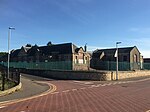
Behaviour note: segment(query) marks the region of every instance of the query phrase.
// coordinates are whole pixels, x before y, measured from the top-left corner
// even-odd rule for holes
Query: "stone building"
[[[150,63],[150,58],[145,58],[143,59],[144,63]]]
[[[148,70],[150,70],[150,58],[144,58],[143,61],[143,69]]]
[[[122,48],[118,48],[118,58],[119,66],[119,70],[137,70],[141,69],[141,65],[140,64],[141,60],[141,56],[139,51],[136,46],[132,47],[128,47]],[[116,48],[111,48],[113,49],[99,49],[94,51],[92,55],[91,64],[90,63],[91,68],[95,69],[104,70],[116,70],[116,59],[115,55],[116,51]]]
[[[52,44],[50,43],[46,45],[48,46],[38,46],[36,45],[32,46],[28,44],[28,45],[20,47],[22,48],[20,49],[12,50],[10,56],[10,62],[15,63],[17,62],[21,64],[21,62],[24,64],[35,63],[39,63],[37,64],[43,63],[41,64],[46,63],[44,64],[48,63],[53,62],[53,65],[51,66],[54,66],[54,64],[59,64],[59,68],[61,69],[60,67],[61,61],[63,64],[64,62],[66,66],[69,66],[70,70],[88,70],[89,68],[90,56],[88,52],[84,49],[82,47],[78,47],[75,45],[71,43],[57,44]],[[4,61],[8,61],[5,58],[7,57],[3,58]],[[67,62],[70,65],[66,65]],[[55,67],[56,69],[58,68],[56,67]],[[85,47],[86,49],[86,46]]]

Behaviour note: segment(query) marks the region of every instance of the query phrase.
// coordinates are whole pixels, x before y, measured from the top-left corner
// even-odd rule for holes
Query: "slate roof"
[[[13,57],[17,57],[19,52],[21,51],[21,49],[17,49],[13,51],[10,56]]]
[[[150,58],[144,58],[144,62],[146,63],[150,63]]]
[[[32,48],[28,50],[27,54],[29,55],[27,56],[32,56],[37,55],[35,54],[39,51],[38,46],[33,46]]]
[[[75,51],[77,53],[78,53],[80,49],[84,49],[81,47],[80,48],[76,48]]]
[[[57,54],[69,54],[78,53],[78,50],[81,48],[79,48],[75,45],[71,43],[65,43],[63,44],[53,44],[50,46],[40,46],[40,47],[36,45],[31,47],[23,47],[22,45],[21,49],[17,49],[15,50],[11,53],[11,57],[17,57],[22,48],[24,49],[28,56],[35,56],[38,51],[40,54],[41,55],[51,55],[56,53]]]
[[[72,45],[72,53],[77,53],[76,50],[77,49],[79,48],[75,45],[73,43]]]
[[[50,46],[45,46],[37,47],[39,46],[35,47],[34,46],[28,51],[28,55],[30,56],[34,56],[36,52],[38,52],[43,55],[50,55],[54,53],[59,54],[71,54],[76,52],[77,46],[73,45],[75,44],[69,43],[66,43],[62,44],[54,44]]]
[[[25,51],[26,52],[32,48],[33,47],[28,47],[24,46],[26,47],[23,46],[23,47]]]
[[[102,53],[104,52],[105,55],[115,54],[116,50],[116,48],[111,48],[113,49],[99,49],[94,51],[92,55],[93,58],[99,58]],[[130,53],[130,51],[136,46],[132,47],[118,48],[119,55],[121,53]]]

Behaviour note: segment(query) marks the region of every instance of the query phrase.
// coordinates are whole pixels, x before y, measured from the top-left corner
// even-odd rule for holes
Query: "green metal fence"
[[[76,65],[78,65],[78,64],[71,61],[58,61],[56,62],[10,62],[10,67],[17,68],[35,69],[46,70],[72,70],[72,67],[73,63]],[[150,70],[150,63],[134,63],[122,62],[118,62],[118,67],[119,71],[126,71],[130,70],[139,69]],[[116,70],[116,62],[106,61],[100,61],[102,62],[92,63],[93,64],[95,68],[102,70],[106,70],[110,71],[112,70]],[[0,62],[0,64],[1,64],[7,67],[7,62]]]
[[[102,62],[98,62],[93,64],[93,68],[99,69],[102,70],[116,70],[116,62],[106,61],[100,61]],[[118,70],[123,71],[131,70],[130,69],[130,65],[132,64],[125,62],[118,62]]]
[[[149,70],[150,70],[150,63],[144,63],[143,66],[144,69]]]
[[[70,61],[59,61],[55,62],[10,62],[10,67],[16,68],[20,68],[33,69],[48,70],[72,70],[72,62]],[[4,63],[0,63],[3,64],[5,66],[7,66],[7,62],[2,62]]]
[[[121,71],[138,70],[136,69],[140,70],[141,69],[147,70],[150,70],[150,63],[136,63],[122,62],[118,62],[118,70]],[[91,62],[91,66],[94,68],[101,70],[106,70],[111,71],[112,69],[112,71],[116,70],[116,62],[106,61],[98,61],[100,62],[92,63]]]

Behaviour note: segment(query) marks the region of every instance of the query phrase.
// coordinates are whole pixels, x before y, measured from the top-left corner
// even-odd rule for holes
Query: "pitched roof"
[[[144,62],[146,63],[150,63],[150,58],[144,58]]]
[[[81,48],[83,51],[84,51],[82,47],[78,48],[76,48],[75,51],[75,53],[78,53]]]
[[[26,47],[23,46],[23,48],[25,51],[26,52],[32,48],[33,47],[28,47],[24,46]]]
[[[30,49],[27,51],[28,56],[33,56],[37,53],[35,52],[39,52],[38,46],[34,45],[36,46],[34,46]]]
[[[67,54],[78,53],[78,50],[81,48],[79,48],[75,45],[71,43],[66,43],[62,44],[53,44],[50,46],[40,46],[40,47],[36,45],[31,47],[23,47],[22,45],[21,49],[14,50],[11,54],[11,57],[17,57],[19,53],[21,50],[22,48],[26,53],[27,51],[28,56],[35,56],[37,52],[38,52],[43,55],[51,55],[56,53],[57,54]]]
[[[102,53],[106,54],[104,55],[115,54],[116,50],[116,48],[111,48],[113,49],[99,49],[94,51],[92,56],[95,58],[99,58]],[[128,47],[122,48],[118,48],[118,52],[121,53],[130,53],[130,51],[136,46],[132,47]]]
[[[37,48],[39,49],[41,53],[46,55],[54,53],[63,54],[68,54],[72,53],[72,43],[68,43],[64,44],[58,44],[49,46],[45,46],[39,47]]]
[[[71,54],[76,52],[77,46],[73,45],[75,44],[69,43],[66,43],[62,44],[53,44],[50,46],[45,46],[37,47],[39,46],[34,46],[29,50],[28,51],[28,55],[30,56],[34,56],[36,52],[39,52],[44,55],[50,55],[54,53],[59,54]]]
[[[76,51],[78,48],[76,45],[72,44],[72,53],[78,53]]]
[[[11,57],[17,57],[19,52],[20,52],[21,49],[17,49],[15,50],[11,53]]]

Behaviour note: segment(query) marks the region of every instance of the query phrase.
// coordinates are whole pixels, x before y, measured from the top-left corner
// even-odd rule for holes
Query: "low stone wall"
[[[43,77],[56,79],[69,80],[93,80],[97,81],[101,80],[105,80],[107,79],[106,76],[106,72],[102,72],[90,71],[68,71],[52,70],[36,70],[24,69],[20,69],[21,72],[24,73],[30,74],[38,76],[42,76]]]
[[[116,80],[116,72],[114,71],[110,72],[112,71],[94,71],[96,70],[90,71],[69,71],[53,70],[36,70],[24,69],[20,69],[21,72],[24,73],[30,74],[43,77],[56,79],[67,80],[92,80],[97,81],[112,80]],[[118,79],[123,79],[136,77],[149,76],[150,76],[150,71],[119,71],[118,74]]]
[[[89,70],[89,66],[88,66],[85,64],[76,64],[78,65],[74,65],[73,69],[74,67],[74,70],[80,70],[85,71]]]
[[[138,77],[150,76],[150,70],[139,70],[137,71],[119,71],[118,74],[118,79],[125,79],[129,78]],[[107,75],[107,80],[116,80],[116,72],[114,71],[112,72],[107,72],[106,77]]]

